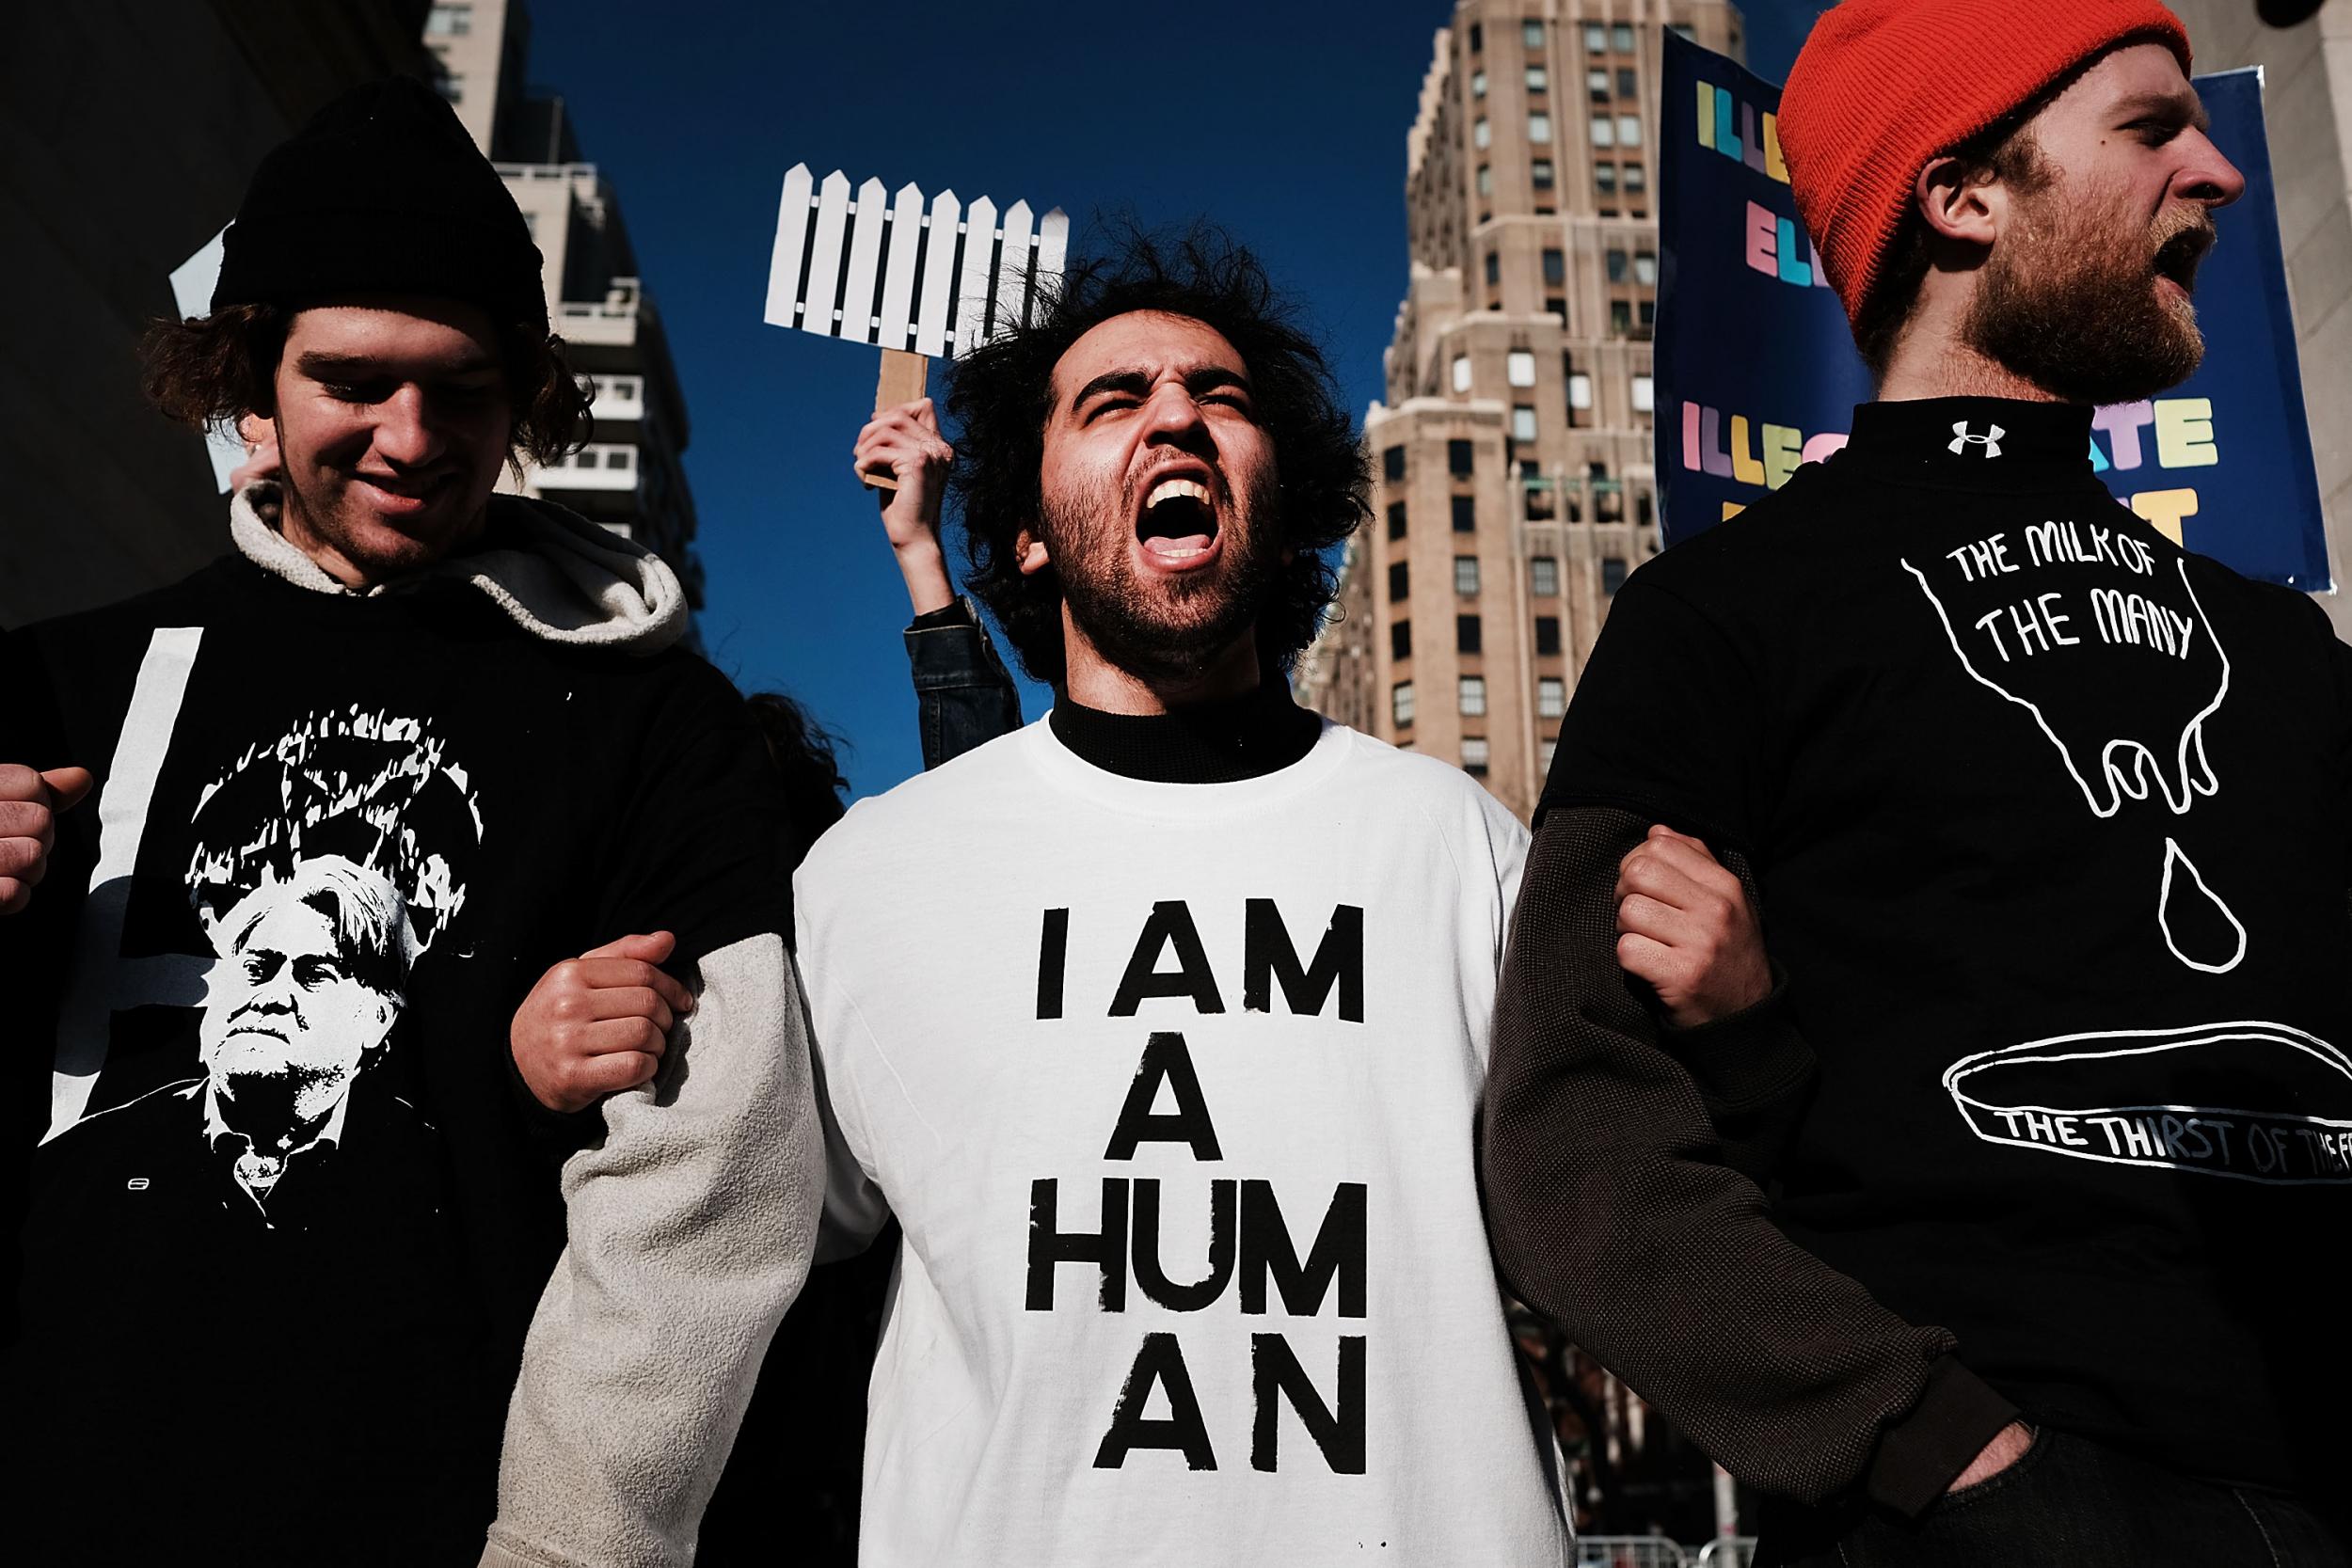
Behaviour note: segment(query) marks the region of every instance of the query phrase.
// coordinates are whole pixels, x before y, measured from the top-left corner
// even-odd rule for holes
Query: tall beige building
[[[1567,699],[1617,586],[1661,546],[1654,476],[1651,347],[1659,280],[1655,221],[1660,38],[1668,27],[1735,58],[1742,50],[1740,14],[1723,0],[1463,0],[1438,33],[1406,150],[1410,279],[1386,357],[1386,396],[1368,412],[1365,437],[1375,464],[1375,518],[1350,552],[1340,618],[1308,659],[1301,684],[1317,706],[1367,720],[1372,734],[1461,764],[1518,815],[1533,811]]]
[[[655,549],[677,571],[696,610],[703,601],[703,574],[692,546],[698,524],[681,459],[690,433],[685,404],[659,312],[642,279],[615,193],[578,147],[562,97],[531,95],[524,85],[531,21],[520,0],[446,0],[432,6],[423,26],[437,85],[499,170],[526,217],[543,257],[551,322],[576,368],[595,381],[594,429],[588,446],[558,465],[502,477],[500,487],[548,498]]]
[[[2352,637],[2352,381],[2344,368],[2352,362],[2352,0],[2328,0],[2313,17],[2289,28],[2265,26],[2248,0],[2166,0],[2187,26],[2200,73],[2257,65],[2265,71],[2265,116],[2306,404],[2324,508],[2335,594],[2321,597],[2341,637]]]

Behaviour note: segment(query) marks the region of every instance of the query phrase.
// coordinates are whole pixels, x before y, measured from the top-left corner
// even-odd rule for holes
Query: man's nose
[[[1144,406],[1146,440],[1194,448],[1206,441],[1208,429],[1201,408],[1188,389],[1171,381],[1152,390]]]
[[[2190,152],[2190,161],[2176,179],[2176,188],[2185,198],[2217,209],[2233,203],[2243,195],[2246,185],[2245,177],[2202,131],[2190,130],[2182,138]]]
[[[430,464],[443,452],[446,443],[436,426],[434,412],[422,388],[405,384],[378,404],[373,446],[378,454],[392,464],[405,467],[420,467]]]

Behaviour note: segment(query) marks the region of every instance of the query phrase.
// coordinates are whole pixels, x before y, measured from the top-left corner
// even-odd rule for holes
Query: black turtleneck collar
[[[1286,682],[1274,675],[1248,695],[1159,715],[1118,715],[1079,705],[1063,693],[1048,717],[1055,735],[1073,753],[1090,765],[1123,777],[1146,782],[1178,784],[1227,784],[1271,773],[1301,760],[1315,745],[1323,725],[1315,714],[1294,704]]]
[[[1890,478],[1980,489],[2039,488],[2071,481],[2094,482],[2090,456],[2092,409],[2085,405],[1982,397],[1953,397],[1866,404],[1855,408],[1850,442],[1840,456]]]

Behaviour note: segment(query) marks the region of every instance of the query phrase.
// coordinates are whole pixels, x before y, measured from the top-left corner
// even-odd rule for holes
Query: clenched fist
[[[41,880],[54,842],[56,818],[77,804],[89,791],[94,778],[87,769],[68,767],[42,772],[24,766],[0,765],[0,914],[15,914],[28,904],[33,887]]]
[[[656,1075],[675,1020],[694,1010],[693,995],[674,977],[655,966],[674,952],[676,939],[667,931],[629,936],[553,966],[541,978],[518,1009],[511,1027],[511,1046],[516,1066],[535,1100],[551,1110],[566,1113],[581,1111],[610,1094],[644,1085]]]
[[[1619,962],[1626,971],[1651,985],[1673,1026],[1687,1029],[1736,1013],[1765,999],[1772,990],[1771,970],[1756,922],[1739,879],[1716,861],[1702,842],[1659,825],[1622,861],[1616,886]]]

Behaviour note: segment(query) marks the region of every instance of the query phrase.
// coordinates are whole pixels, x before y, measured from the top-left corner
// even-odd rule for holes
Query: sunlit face
[[[215,971],[213,989],[199,1029],[201,1058],[217,1090],[233,1102],[261,1100],[280,1110],[291,1097],[293,1120],[310,1122],[329,1111],[371,1054],[381,1047],[399,1011],[399,1002],[353,977],[341,959],[334,923],[326,913],[274,884],[251,895],[228,918],[233,945]]]
[[[2213,211],[2242,195],[2244,177],[2213,147],[2196,94],[2169,48],[2147,42],[2105,55],[2030,120],[2025,132],[2039,148],[2046,182],[2010,194],[2004,224],[1984,266],[1963,334],[1970,344],[2029,380],[2073,401],[2102,404],[2137,400],[2177,384],[2196,369],[2204,348],[2191,300],[2198,265],[2214,242]]]
[[[1054,370],[1041,475],[1043,546],[1024,555],[1024,571],[1053,565],[1059,575],[1067,619],[1108,661],[1142,677],[1195,675],[1249,634],[1282,565],[1274,449],[1255,415],[1248,372],[1239,354],[1222,335],[1199,321],[1155,312],[1133,312],[1095,325],[1067,350]]]
[[[448,301],[389,297],[363,304],[342,304],[304,309],[294,317],[275,380],[275,417],[286,494],[284,528],[289,538],[346,583],[372,582],[437,562],[477,531],[508,447],[512,422],[506,382],[490,318],[479,309]]]

